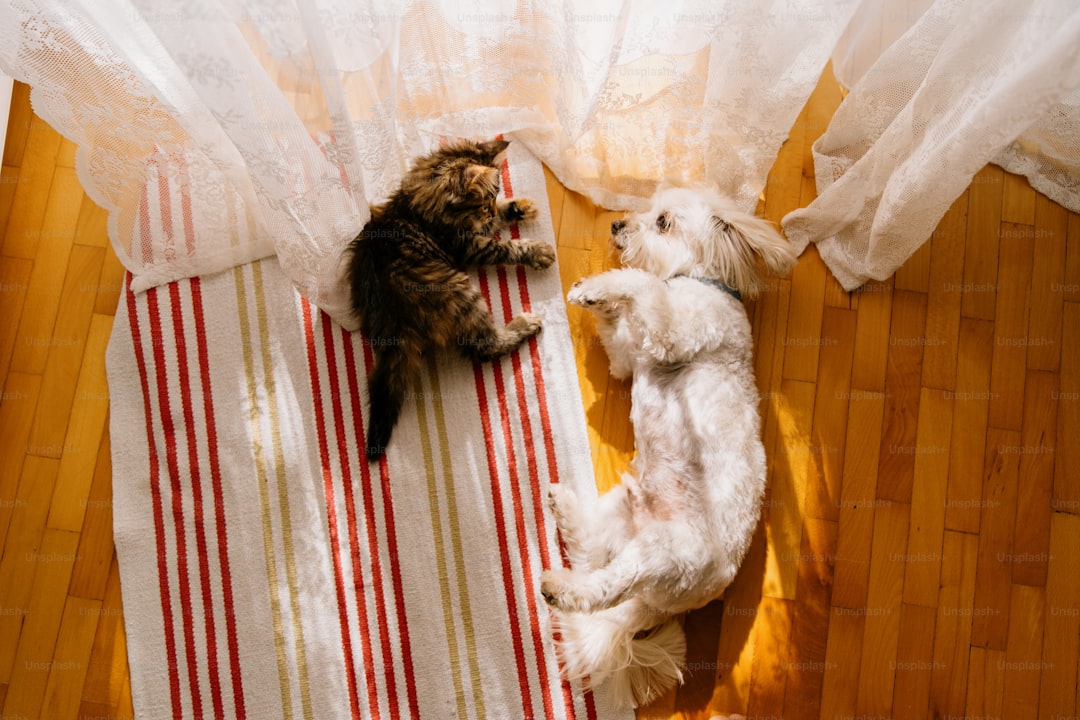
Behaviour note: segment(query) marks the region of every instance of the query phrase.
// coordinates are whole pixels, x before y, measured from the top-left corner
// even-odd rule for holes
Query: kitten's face
[[[489,232],[498,217],[497,198],[500,186],[499,163],[508,143],[504,141],[494,141],[486,143],[461,143],[441,149],[419,159],[403,180],[402,188],[410,198],[411,205],[427,220],[434,223],[449,225],[461,231],[483,234]]]

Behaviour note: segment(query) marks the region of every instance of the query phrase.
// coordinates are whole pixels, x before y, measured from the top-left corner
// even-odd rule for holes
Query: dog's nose
[[[611,225],[611,230],[613,235],[616,235],[622,231],[626,226],[626,222],[622,220],[613,221]]]

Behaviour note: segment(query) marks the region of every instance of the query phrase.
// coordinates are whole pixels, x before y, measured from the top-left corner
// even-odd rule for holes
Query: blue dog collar
[[[742,299],[739,291],[718,280],[694,276],[684,275],[683,274],[675,277],[687,277],[698,281],[723,291],[731,296],[737,301],[741,303]]]

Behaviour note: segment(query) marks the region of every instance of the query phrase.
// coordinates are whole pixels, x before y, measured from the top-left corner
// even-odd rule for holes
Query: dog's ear
[[[716,233],[725,235],[731,240],[760,258],[769,274],[782,277],[788,274],[797,262],[797,257],[790,245],[770,223],[749,213],[737,212],[727,212],[722,215],[714,215],[713,222]]]
[[[747,298],[755,297],[761,288],[763,275],[769,274],[781,276],[786,275],[795,265],[797,258],[791,247],[771,224],[751,214],[729,207],[716,208],[711,220],[714,243],[709,259],[709,266],[714,275],[738,290]]]

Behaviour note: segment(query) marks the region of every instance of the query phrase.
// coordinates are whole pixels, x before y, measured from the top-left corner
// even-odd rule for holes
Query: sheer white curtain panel
[[[367,218],[368,205],[389,193],[412,157],[448,137],[489,137],[499,134],[527,145],[568,186],[613,209],[638,207],[659,183],[711,182],[752,210],[765,183],[766,174],[856,5],[855,0],[564,0],[552,3],[511,0],[383,0],[7,0],[0,4],[0,67],[31,85],[34,110],[79,145],[76,170],[90,197],[110,212],[110,237],[137,290],[275,254],[297,288],[347,327],[353,327],[341,278],[341,251]]]
[[[814,241],[828,267],[847,290],[888,277],[931,236],[946,211],[984,165],[992,162],[1028,178],[1033,187],[1069,209],[1080,212],[1080,6],[1073,0],[867,0],[861,5],[839,45],[835,65],[837,77],[851,89],[813,150],[818,196],[808,207],[790,213],[783,220],[784,233],[800,251]]]

